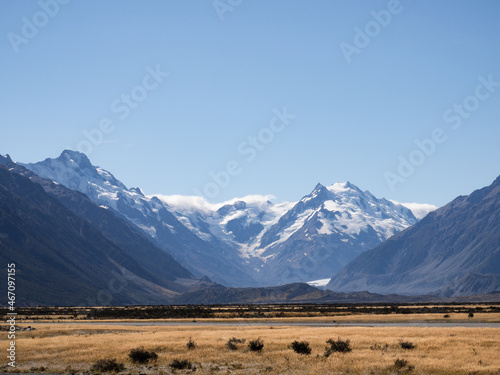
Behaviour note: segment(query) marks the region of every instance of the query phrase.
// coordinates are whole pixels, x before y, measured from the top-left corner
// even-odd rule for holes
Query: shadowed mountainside
[[[326,287],[331,290],[342,292],[365,290],[376,293],[424,294],[435,293],[445,296],[483,294],[500,289],[500,176],[489,186],[475,191],[468,196],[460,196],[445,206],[429,214],[415,225],[396,235],[377,247],[361,255],[335,275]]]
[[[187,290],[173,281],[178,278],[192,278],[191,274],[165,254],[164,264],[170,264],[171,275],[167,270],[159,274],[154,273],[142,265],[119,246],[108,239],[91,223],[63,206],[60,202],[46,193],[41,186],[18,174],[12,172],[0,164],[0,250],[0,258],[3,263],[16,263],[17,277],[18,304],[98,304],[103,302],[117,304],[144,303],[165,303],[177,294],[176,291]]]

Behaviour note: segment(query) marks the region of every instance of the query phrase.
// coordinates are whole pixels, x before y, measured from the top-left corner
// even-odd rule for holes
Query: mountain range
[[[96,204],[115,213],[143,232],[159,247],[169,253],[182,265],[196,276],[200,277],[205,275],[215,282],[229,286],[267,286],[329,278],[361,253],[378,245],[396,233],[418,222],[411,210],[398,203],[376,198],[369,191],[364,192],[351,183],[338,183],[328,187],[318,184],[313,191],[297,202],[272,203],[269,196],[250,196],[218,204],[210,204],[198,197],[160,196],[145,196],[139,188],[128,188],[105,169],[94,166],[84,154],[66,149],[58,158],[22,165],[39,176],[83,193]]]
[[[20,263],[20,304],[118,304],[276,302],[399,301],[418,295],[422,301],[490,293],[500,289],[500,176],[492,185],[458,198],[441,208],[423,204],[403,204],[376,197],[349,182],[327,185],[317,184],[311,192],[296,202],[275,202],[272,196],[252,195],[216,204],[207,202],[201,197],[170,195],[147,196],[138,188],[128,188],[105,169],[94,166],[84,154],[66,149],[58,158],[28,164],[16,163],[7,155],[0,160],[0,261]],[[322,292],[304,283],[327,286]]]
[[[401,230],[417,222],[411,211],[402,205],[382,199],[378,199],[368,192],[364,192],[351,183],[345,182],[326,187],[318,183],[312,192],[299,201],[273,204],[268,197],[252,196],[209,207],[205,205],[203,210],[195,209],[184,200],[177,197],[160,197],[168,206],[177,218],[199,236],[209,241],[215,238],[224,242],[239,253],[246,260],[255,279],[262,281],[264,285],[280,285],[295,282],[305,282],[329,277],[364,251],[372,248]]]

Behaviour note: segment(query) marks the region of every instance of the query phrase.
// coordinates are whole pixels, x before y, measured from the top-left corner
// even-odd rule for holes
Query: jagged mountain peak
[[[333,192],[341,192],[345,191],[349,189],[357,189],[357,186],[353,185],[351,182],[347,181],[345,182],[337,182],[329,186],[328,187],[329,190]]]
[[[78,167],[83,168],[91,168],[93,167],[90,161],[87,156],[83,153],[77,151],[69,150],[64,150],[61,154],[57,159],[64,162],[75,163]]]
[[[338,270],[362,252],[376,246],[394,234],[417,222],[411,211],[400,204],[377,198],[367,191],[364,192],[351,182],[347,181],[327,186],[318,183],[312,192],[303,198],[262,235],[256,252],[267,259],[266,266],[270,268],[286,269],[287,273],[273,279],[275,283],[297,280],[306,281],[312,277],[327,277],[330,270]],[[304,267],[306,261],[308,265]]]
[[[368,191],[363,192],[359,187],[355,185],[348,181],[344,182],[338,182],[326,187],[327,190],[334,194],[339,195],[363,195],[367,194],[370,195],[372,194]]]
[[[326,189],[326,187],[320,183],[318,182],[313,190],[313,193],[317,191],[321,191],[325,189]]]
[[[317,207],[325,204],[325,202],[330,201],[346,204],[350,204],[354,206],[360,206],[364,209],[368,209],[368,202],[372,202],[389,206],[394,205],[383,198],[379,199],[374,196],[368,191],[364,192],[355,185],[348,181],[344,182],[338,182],[328,186],[323,185],[320,183],[317,184],[311,193],[303,197],[296,208],[297,209]]]
[[[242,285],[256,283],[242,268],[243,260],[237,257],[237,252],[228,253],[232,250],[222,243],[212,244],[199,237],[179,221],[169,210],[157,196],[145,196],[139,188],[133,188],[129,189],[109,172],[99,167],[93,166],[85,155],[71,150],[65,150],[60,157],[53,159],[47,159],[41,162],[23,165],[41,177],[54,181],[71,189],[83,193],[96,204],[113,212],[123,219],[128,221],[143,232],[157,245],[172,255],[181,263],[198,276],[206,275],[218,282],[230,285]],[[218,252],[224,252],[224,256],[218,256]]]
[[[68,150],[64,150],[57,158],[47,158],[40,162],[34,163],[17,163],[25,167],[30,166],[37,168],[53,169],[62,168],[66,170],[78,171],[80,174],[84,173],[88,174],[90,170],[93,171],[98,168],[92,165],[92,164],[86,155],[77,151]]]
[[[5,154],[5,156],[4,156],[0,154],[0,165],[6,165],[13,162],[9,154]]]
[[[349,181],[345,181],[347,182],[335,182],[334,184],[330,185],[324,185],[320,183],[317,184],[314,190],[318,189],[322,190],[325,189],[333,193],[345,193],[362,192],[359,188],[359,187]]]
[[[303,197],[298,203],[300,205],[304,204],[309,205],[314,204],[314,202],[322,201],[323,200],[327,198],[330,194],[329,190],[325,186],[320,183],[318,183],[315,187],[311,193]]]
[[[24,164],[25,163],[18,163],[21,165],[43,177],[62,184],[71,189],[79,191],[90,196],[96,192],[99,188],[106,191],[113,190],[128,190],[125,185],[118,180],[109,172],[97,166],[94,166],[86,155],[80,152],[71,150],[65,150],[56,158],[48,158],[41,162]]]
[[[305,198],[319,194],[323,194],[332,193],[328,195],[331,196],[331,194],[342,196],[351,195],[351,196],[356,195],[364,195],[366,194],[372,196],[370,192],[368,191],[363,192],[361,189],[354,184],[348,181],[344,182],[337,182],[333,184],[328,186],[318,183],[310,194],[304,197]]]
[[[136,187],[128,189],[132,192],[134,192],[144,197],[145,196],[141,189],[139,187]]]

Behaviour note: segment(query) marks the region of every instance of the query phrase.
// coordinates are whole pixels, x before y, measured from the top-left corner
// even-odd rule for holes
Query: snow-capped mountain
[[[257,251],[266,262],[262,268],[262,274],[272,275],[272,283],[286,283],[292,280],[309,281],[331,277],[330,271],[335,273],[363,252],[376,246],[393,235],[418,221],[408,208],[383,199],[377,199],[369,191],[364,192],[349,182],[337,183],[328,187],[318,184],[312,192],[303,198],[275,224],[269,228],[262,237]],[[268,272],[276,269],[282,270],[278,273]]]
[[[165,206],[157,197],[145,197],[139,188],[133,188],[129,189],[109,172],[99,167],[95,167],[84,154],[73,151],[65,150],[57,159],[47,159],[39,163],[21,164],[43,178],[48,179],[85,194],[98,205],[110,209],[118,215],[132,223],[150,237],[159,247],[173,255],[176,260],[196,275],[206,275],[214,281],[231,286],[243,286],[256,284],[243,267],[243,261],[234,249],[215,239],[210,242],[203,240],[182,224]]]
[[[238,250],[241,256],[245,258],[254,278],[265,285],[283,284],[289,282],[315,280],[330,277],[361,253],[378,245],[393,235],[418,221],[411,211],[403,205],[383,199],[378,199],[368,192],[364,192],[351,183],[338,183],[328,187],[318,184],[311,194],[307,195],[298,202],[272,203],[272,196],[249,196],[218,204],[211,204],[198,197],[158,196],[185,226],[207,241],[217,238]]]
[[[230,286],[266,286],[301,281],[306,282],[330,277],[361,253],[378,245],[393,235],[418,221],[410,209],[399,203],[377,198],[367,191],[363,192],[352,183],[337,183],[328,187],[318,184],[312,192],[297,202],[287,202],[275,203],[272,196],[252,195],[217,204],[208,203],[202,197],[174,196],[145,196],[139,188],[129,189],[109,172],[102,168],[93,166],[86,156],[78,152],[65,150],[57,159],[47,159],[38,163],[23,165],[38,175],[85,194],[95,203],[112,211],[144,232],[161,248],[173,255],[176,260],[197,276],[206,275],[215,281]],[[421,215],[432,207],[413,204],[413,208]]]

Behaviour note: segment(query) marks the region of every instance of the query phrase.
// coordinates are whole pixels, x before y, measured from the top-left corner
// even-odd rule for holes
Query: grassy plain
[[[42,367],[45,373],[78,373],[88,371],[97,360],[115,358],[126,366],[125,374],[151,374],[190,373],[194,370],[172,370],[169,365],[175,359],[185,359],[191,361],[198,374],[423,374],[500,374],[500,328],[458,327],[341,327],[259,326],[242,325],[233,327],[221,325],[205,326],[151,326],[107,325],[103,322],[91,324],[74,324],[54,323],[50,322],[33,325],[37,330],[18,332],[16,340],[17,370],[21,372],[40,371]],[[389,316],[375,315],[335,316],[336,321],[444,321],[468,321],[465,314],[450,314],[450,318],[431,314],[393,314]],[[128,356],[130,349],[141,347],[158,352],[158,360],[148,365],[138,365],[131,363]],[[327,339],[350,339],[352,352],[344,354],[336,353],[327,358],[323,356]],[[232,337],[249,340],[260,338],[265,343],[262,352],[251,352],[245,342],[235,351],[229,350],[225,344]],[[297,354],[288,346],[295,340],[310,342],[312,353],[308,356]],[[497,313],[483,314],[479,313],[474,316],[474,321],[500,321]],[[316,317],[306,318],[275,319],[281,322],[288,320],[318,321],[325,318]],[[400,341],[411,341],[415,346],[414,350],[401,349]],[[196,342],[196,348],[189,351],[186,345],[190,337]],[[396,368],[395,363],[397,359],[407,361],[401,368]],[[7,343],[2,336],[1,351],[6,353]],[[24,327],[30,323],[20,323]],[[2,367],[6,371],[12,371],[6,367]]]

